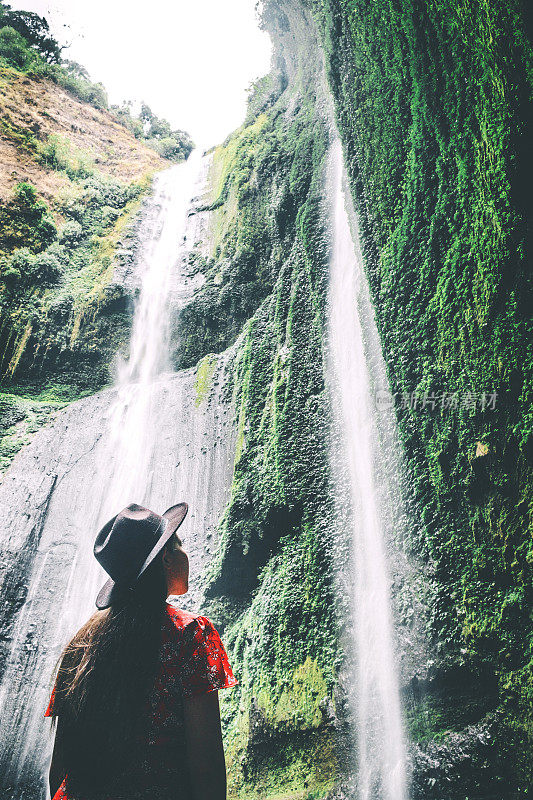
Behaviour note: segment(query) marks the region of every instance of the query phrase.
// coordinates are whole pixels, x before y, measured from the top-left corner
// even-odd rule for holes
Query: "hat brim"
[[[109,578],[99,591],[96,600],[96,607],[99,609],[104,609],[110,607],[118,598],[118,590],[116,589],[116,585],[113,579]]]
[[[162,516],[167,522],[163,533],[155,546],[144,563],[137,577],[137,580],[152,562],[156,556],[179,527],[185,518],[188,511],[188,504],[183,502],[172,506],[167,509]],[[96,607],[101,610],[109,607],[116,602],[124,599],[124,593],[130,589],[118,586],[112,578],[109,578],[99,591],[96,600]]]
[[[173,533],[177,530],[183,521],[188,511],[188,504],[184,502],[177,504],[170,507],[164,512],[162,516],[169,521],[169,525]]]

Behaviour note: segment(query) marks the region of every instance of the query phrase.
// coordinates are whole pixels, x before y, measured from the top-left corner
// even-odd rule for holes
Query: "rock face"
[[[352,769],[350,737],[340,746],[339,732],[349,730],[346,696],[350,679],[350,641],[344,630],[346,604],[335,592],[338,554],[347,551],[342,522],[325,531],[317,520],[334,518],[324,499],[332,495],[326,459],[330,410],[324,387],[325,287],[327,281],[328,235],[320,199],[329,138],[327,92],[320,91],[321,39],[360,226],[365,267],[390,386],[382,399],[396,414],[405,457],[402,484],[406,515],[391,538],[388,557],[413,796],[459,797],[463,793],[517,797],[529,783],[527,716],[527,604],[531,587],[523,496],[530,484],[528,427],[519,396],[529,396],[524,303],[504,304],[504,268],[512,236],[525,237],[519,179],[507,147],[522,124],[527,81],[520,67],[510,81],[518,90],[505,110],[493,104],[507,133],[491,138],[506,177],[485,163],[471,164],[463,142],[479,153],[476,124],[465,110],[465,93],[474,92],[480,119],[488,110],[486,96],[469,73],[468,56],[457,61],[458,43],[448,46],[447,24],[466,30],[451,3],[439,10],[422,3],[423,31],[409,2],[396,13],[373,14],[367,3],[356,4],[357,15],[344,3],[266,2],[263,19],[276,44],[273,75],[258,82],[245,126],[215,152],[212,205],[214,248],[200,265],[206,284],[183,314],[182,364],[199,357],[213,342],[230,343],[244,323],[249,339],[237,374],[240,408],[234,490],[222,528],[221,549],[210,568],[207,598],[228,611],[236,664],[246,670],[247,682],[228,702],[234,704],[233,764],[248,764],[231,788],[252,793],[303,790],[304,773],[315,788],[325,790],[332,775]],[[499,197],[501,191],[518,206],[504,250],[484,251],[484,231],[472,227],[467,195],[480,204],[476,168]],[[316,676],[336,703],[336,751],[328,750],[329,731],[291,691],[310,652],[317,660]],[[513,298],[525,292],[524,262],[520,253],[512,279]],[[496,314],[504,362],[499,362],[490,329],[482,320]],[[493,20],[501,45],[513,26],[523,23],[502,13],[501,21]],[[489,406],[489,385],[501,388],[507,404],[499,412]],[[463,185],[454,168],[456,152],[462,152],[470,182]],[[251,708],[261,734],[251,746],[246,720]],[[505,68],[498,52],[489,49],[486,60],[494,74]],[[483,12],[476,7],[469,21],[482,42]],[[480,301],[480,274],[492,275],[493,287]],[[282,743],[291,747],[291,771],[277,757]],[[465,116],[463,130],[455,130],[450,108]],[[452,231],[443,222],[448,206],[457,210]],[[316,752],[332,754],[326,768]],[[487,724],[495,744],[485,747]],[[437,109],[439,124],[432,128],[432,108]],[[504,545],[505,529],[517,547]],[[321,38],[306,8],[314,11]],[[416,142],[432,142],[421,154]],[[441,60],[433,67],[434,44]],[[477,273],[469,259],[476,251]],[[500,639],[507,655],[498,654]]]
[[[196,225],[187,224],[187,213],[197,169],[201,172],[202,162],[199,156],[183,165],[175,166],[158,177],[153,194],[146,202],[137,232],[138,245],[132,264],[132,279],[138,286],[128,361],[118,371],[117,386],[73,404],[58,414],[53,424],[43,428],[13,461],[0,488],[2,563],[0,581],[5,602],[1,616],[0,695],[2,703],[0,759],[3,791],[11,798],[44,796],[44,776],[50,741],[49,722],[43,716],[54,670],[61,649],[94,608],[95,593],[105,577],[91,553],[95,535],[101,525],[132,500],[162,512],[176,502],[187,500],[191,509],[181,532],[189,550],[192,588],[182,606],[199,612],[203,570],[217,541],[217,527],[230,491],[236,435],[233,387],[233,370],[238,344],[220,354],[211,354],[196,366],[175,374],[163,370],[168,363],[168,322],[171,307],[179,308],[190,299],[197,282],[187,274],[187,236],[194,242]]]
[[[430,612],[426,623],[432,657],[406,691],[412,741],[418,740],[413,797],[520,797],[531,788],[531,725],[529,657],[531,584],[529,523],[523,498],[531,493],[531,429],[527,409],[531,392],[531,354],[524,297],[528,295],[527,252],[515,243],[529,241],[524,175],[531,170],[523,136],[532,128],[528,101],[532,81],[524,66],[532,56],[524,5],[493,5],[488,15],[483,4],[471,3],[465,16],[457,3],[313,0],[311,6],[320,29],[353,196],[359,214],[365,265],[406,458],[416,514],[405,539],[406,552],[425,563],[418,571],[419,595]]]
[[[114,464],[108,416],[116,390],[108,390],[77,402],[59,414],[54,423],[37,433],[32,443],[17,455],[0,489],[2,559],[0,577],[2,592],[1,649],[0,654],[2,715],[0,756],[3,794],[11,798],[38,798],[50,745],[49,723],[43,716],[55,663],[65,642],[94,609],[95,596],[104,577],[91,553],[95,532],[110,514],[105,501],[116,468],[135,469],[135,465]],[[175,502],[187,499],[191,506],[182,534],[190,555],[191,584],[194,588],[182,606],[198,612],[201,592],[200,575],[217,543],[217,524],[228,498],[232,470],[235,433],[230,385],[233,350],[214,358],[210,380],[198,396],[196,368],[162,377],[154,388],[150,417],[153,421],[150,449],[147,460],[145,494],[135,501],[148,504],[160,513]]]
[[[245,125],[212,154],[211,197],[202,208],[210,247],[190,253],[205,281],[179,317],[180,338],[173,358],[182,365],[201,357],[215,342],[224,347],[244,328],[235,375],[238,414],[236,457],[232,496],[221,524],[220,546],[206,572],[206,608],[225,618],[228,645],[236,668],[245,678],[228,699],[230,791],[251,796],[280,792],[327,791],[354,769],[355,710],[352,706],[355,668],[352,609],[354,572],[352,560],[353,531],[346,464],[340,457],[340,478],[331,474],[330,453],[340,451],[346,433],[334,427],[327,361],[329,308],[327,298],[332,243],[331,214],[332,191],[327,172],[336,129],[317,29],[309,12],[297,2],[269,3],[264,7],[264,21],[274,40],[274,72],[256,84]],[[416,707],[411,681],[426,677],[428,657],[425,623],[426,577],[420,563],[407,559],[402,545],[411,510],[406,475],[394,475],[396,509],[386,527],[386,553],[391,575],[395,640],[391,645],[398,658],[402,698],[406,707]],[[368,295],[361,311],[372,380],[386,380]]]

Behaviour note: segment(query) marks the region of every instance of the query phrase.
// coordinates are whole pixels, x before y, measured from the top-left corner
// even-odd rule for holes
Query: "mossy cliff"
[[[526,3],[443,0],[316,0],[312,4],[321,32],[354,198],[360,215],[366,266],[402,435],[423,524],[413,529],[411,549],[425,560],[431,579],[429,636],[436,661],[426,680],[414,687],[425,712],[425,736],[438,736],[442,745],[427,748],[442,766],[434,772],[428,760],[424,782],[414,788],[417,797],[525,797],[532,779],[531,566],[532,356],[529,320],[531,247],[530,208],[532,113],[531,15]]]
[[[185,367],[239,339],[233,382],[237,423],[237,438],[231,498],[220,525],[217,551],[204,577],[204,608],[222,627],[240,685],[221,697],[226,736],[230,797],[302,797],[327,793],[344,761],[335,736],[344,710],[337,689],[342,653],[337,645],[342,615],[337,607],[332,566],[334,539],[327,452],[329,410],[323,359],[327,250],[322,206],[324,169],[330,135],[323,110],[316,105],[321,56],[310,16],[296,5],[280,18],[279,9],[267,7],[264,18],[276,45],[273,71],[254,86],[245,123],[211,154],[209,213],[209,247],[191,251],[191,265],[205,275],[205,282],[180,317],[173,358],[176,367]]]
[[[362,234],[365,263],[416,503],[409,547],[424,587],[427,640],[434,658],[422,664],[403,691],[411,745],[414,798],[524,797],[531,782],[531,552],[528,532],[531,492],[531,346],[527,326],[529,234],[527,228],[531,77],[531,53],[520,6],[439,2],[331,2],[309,3],[319,27]],[[327,402],[323,380],[324,282],[327,270],[319,196],[328,134],[315,85],[320,64],[304,3],[267,2],[263,18],[278,44],[276,69],[256,86],[246,124],[212,154],[212,248],[210,257],[192,255],[207,281],[181,319],[182,338],[173,355],[179,367],[233,341],[245,325],[234,385],[240,411],[232,498],[221,525],[221,546],[205,579],[207,608],[227,622],[226,637],[242,682],[223,703],[230,732],[231,792],[236,796],[317,793],[342,779],[344,722],[338,677],[342,659],[333,586],[332,550],[343,545],[321,519],[330,489],[325,456]],[[315,690],[308,695],[293,690],[305,672]]]

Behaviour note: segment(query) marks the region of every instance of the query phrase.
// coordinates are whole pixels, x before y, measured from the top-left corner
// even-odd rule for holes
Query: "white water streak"
[[[123,507],[134,498],[140,498],[135,502],[143,502],[147,484],[147,467],[150,460],[154,438],[151,426],[158,423],[150,417],[156,377],[169,367],[169,296],[175,267],[183,253],[187,213],[200,168],[200,155],[194,150],[188,160],[156,176],[149,211],[144,217],[140,233],[142,245],[138,268],[141,279],[141,290],[134,316],[128,361],[121,364],[118,373],[118,395],[109,412],[110,435],[116,454],[113,465],[113,471],[105,505],[110,515]]]
[[[381,446],[369,362],[382,358],[380,353],[369,353],[364,341],[376,341],[378,331],[372,330],[369,335],[363,326],[375,325],[369,302],[358,243],[352,235],[346,204],[352,200],[346,190],[341,141],[336,137],[331,149],[329,178],[332,202],[332,244],[328,304],[329,308],[328,329],[331,379],[336,388],[333,396],[338,424],[343,427],[344,460],[348,471],[353,514],[353,606],[356,665],[355,686],[355,707],[357,727],[357,797],[361,800],[404,800],[406,793],[405,747],[398,681],[393,649],[393,628],[390,608],[389,583],[384,537],[383,510],[380,506],[381,489],[377,475]]]

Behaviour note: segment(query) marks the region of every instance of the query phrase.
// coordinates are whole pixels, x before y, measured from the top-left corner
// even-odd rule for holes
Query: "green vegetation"
[[[37,193],[34,187],[26,182],[20,182],[16,187],[12,201],[0,206],[0,254],[8,254],[19,248],[24,248],[27,252],[39,253],[52,243],[57,236],[57,230],[54,222],[45,203],[37,197]],[[15,256],[2,272],[3,279],[10,282],[21,278],[20,270],[13,264],[17,260]]]
[[[401,429],[421,510],[422,524],[413,532],[411,548],[425,559],[432,574],[431,636],[444,681],[452,664],[494,675],[498,695],[479,693],[479,683],[470,684],[479,702],[478,717],[497,705],[506,715],[499,734],[503,748],[506,724],[516,747],[507,753],[511,763],[507,798],[517,797],[531,779],[533,722],[531,537],[529,525],[532,491],[532,337],[529,323],[531,243],[527,228],[531,166],[533,52],[525,30],[525,5],[519,2],[463,2],[459,0],[316,0],[313,4],[323,33],[329,72],[354,195],[360,213],[366,265],[392,385],[397,398],[418,395],[418,407],[397,403]],[[457,393],[458,408],[420,407],[423,396]],[[483,406],[483,393],[496,393],[495,407]]]
[[[133,183],[129,187],[95,172],[87,177],[78,177],[56,200],[56,209],[65,221],[58,231],[51,222],[46,205],[37,199],[35,189],[28,184],[18,184],[13,201],[0,208],[0,219],[6,222],[2,244],[12,245],[15,240],[19,246],[0,260],[0,374],[11,382],[16,373],[31,383],[39,377],[53,381],[56,374],[66,370],[72,382],[78,381],[80,388],[97,388],[108,381],[108,365],[115,348],[127,341],[129,326],[128,302],[115,293],[107,291],[114,247],[139,204],[141,193],[148,187]],[[109,340],[109,350],[95,347],[93,339],[98,328],[103,341]],[[103,313],[107,305],[109,314],[115,308],[114,325]],[[20,247],[25,240],[30,246]],[[96,310],[101,316],[95,319]]]
[[[11,63],[17,68],[25,70],[42,63],[50,64],[59,63],[61,59],[60,53],[61,49],[50,33],[46,19],[32,12],[12,10],[8,3],[0,2],[0,57]]]
[[[142,140],[162,157],[175,162],[186,160],[195,147],[188,133],[178,129],[174,131],[168,121],[157,117],[144,102],[138,116],[132,115],[132,101],[125,101],[120,105],[111,105],[110,110],[121,124],[133,133],[135,137]]]
[[[58,401],[60,406],[83,395],[87,390],[94,391],[109,381],[109,365],[117,352],[127,346],[131,319],[131,301],[120,287],[111,285],[114,255],[118,243],[128,237],[128,227],[139,207],[142,196],[151,185],[150,177],[127,185],[98,171],[91,154],[73,146],[67,138],[58,134],[51,134],[46,141],[38,141],[28,129],[21,129],[16,136],[17,145],[41,164],[65,177],[63,185],[54,198],[52,208],[39,197],[36,187],[27,181],[16,183],[11,200],[0,203],[0,381],[10,390],[4,395],[0,410],[2,437],[0,456],[2,468],[7,467],[10,459],[35,430],[55,413],[56,405],[43,395],[59,381],[69,381],[68,399]],[[13,402],[10,394],[25,392],[27,402]],[[4,131],[12,140],[14,131]]]
[[[191,254],[206,277],[206,283],[196,300],[185,309],[182,319],[183,334],[174,354],[174,362],[177,367],[189,366],[197,362],[206,352],[223,349],[236,339],[243,326],[265,298],[269,296],[294,244],[294,227],[298,228],[302,251],[311,272],[315,269],[314,245],[323,253],[323,245],[315,240],[317,235],[315,227],[318,217],[320,168],[326,147],[325,127],[314,127],[314,105],[311,99],[304,98],[299,113],[292,118],[284,118],[281,103],[274,103],[269,111],[251,117],[221,146],[214,150],[212,171],[213,197],[209,208],[214,211],[215,243],[211,257],[206,260]],[[265,103],[263,93],[272,101],[271,83],[261,79],[250,97],[250,104],[261,108]]]
[[[328,141],[327,127],[316,113],[310,73],[290,87],[277,75],[258,81],[250,97],[249,113],[244,124],[213,152],[210,198],[212,245],[209,257],[192,252],[191,261],[207,279],[191,304],[184,309],[179,320],[180,339],[173,360],[178,367],[198,363],[197,392],[203,398],[210,353],[220,351],[239,338],[232,382],[238,430],[231,498],[221,523],[218,550],[204,577],[206,613],[226,624],[224,635],[240,684],[223,698],[231,797],[309,797],[312,789],[324,797],[342,766],[331,721],[336,713],[334,694],[341,654],[336,646],[340,616],[334,591],[331,558],[334,532],[327,521],[330,514],[326,441],[329,410],[323,375],[322,352],[327,251],[321,219],[322,177]]]
[[[74,180],[88,177],[95,173],[95,163],[92,155],[72,145],[68,138],[59,134],[49,134],[45,142],[39,142],[36,148],[36,155],[39,162],[50,169],[64,172],[70,180]]]
[[[135,244],[131,228],[144,194],[151,187],[151,174],[148,170],[140,180],[127,184],[99,171],[96,153],[76,146],[64,132],[42,134],[40,125],[8,113],[0,120],[0,133],[24,159],[28,158],[46,174],[57,173],[51,189],[43,179],[46,202],[29,178],[15,185],[11,197],[0,203],[0,381],[7,389],[0,411],[3,438],[2,468],[8,465],[10,457],[55,407],[39,399],[41,392],[63,380],[70,386],[69,401],[109,383],[109,367],[118,351],[125,351],[129,337],[132,300],[122,288],[112,283],[117,245],[131,243],[128,259]],[[109,109],[104,86],[93,83],[84,67],[62,57],[62,49],[51,35],[46,19],[32,12],[12,10],[9,4],[0,1],[0,77],[6,92],[14,85],[23,98],[26,84],[46,78],[66,89],[79,100],[104,111]],[[116,120],[164,158],[174,162],[186,159],[194,146],[189,136],[156,117],[145,104],[138,119],[132,116],[127,106],[110,109]],[[34,392],[22,405],[10,399],[13,392]]]

